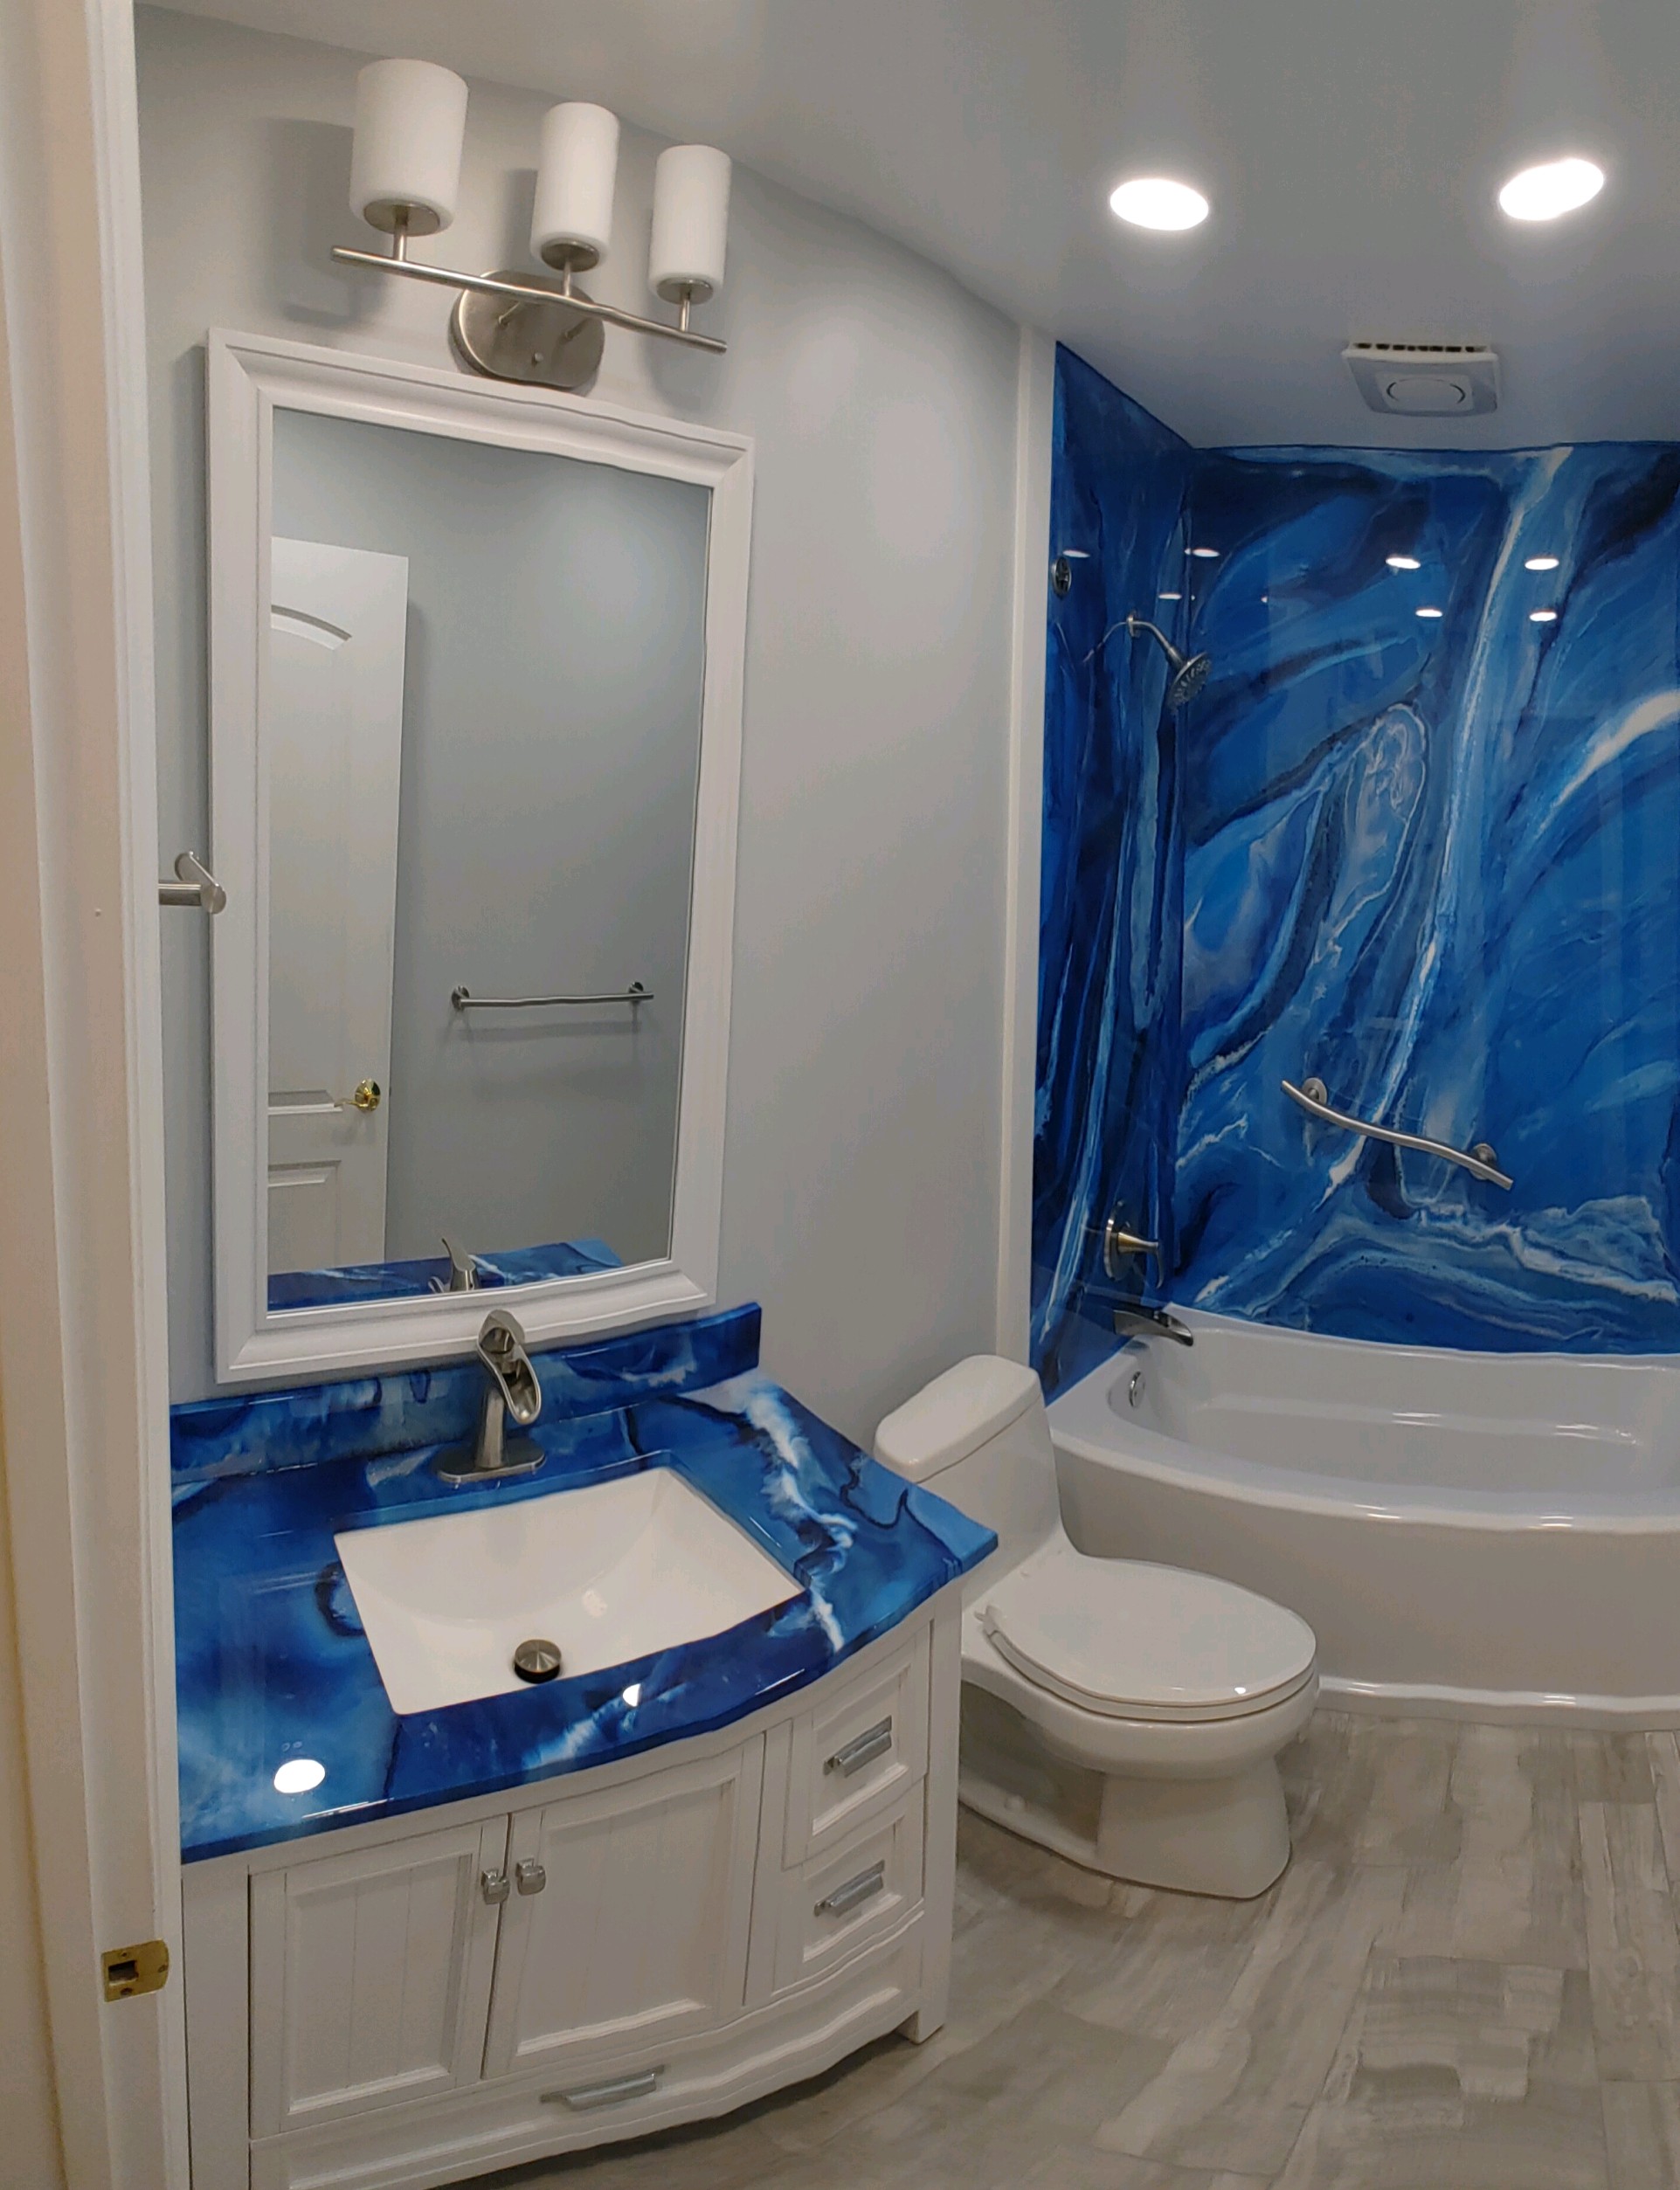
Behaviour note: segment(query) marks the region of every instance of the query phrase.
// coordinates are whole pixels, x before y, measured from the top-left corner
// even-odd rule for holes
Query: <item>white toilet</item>
[[[1000,1547],[965,1585],[962,1646],[964,1711],[959,1795],[971,1808],[1094,1869],[1151,1886],[1244,1899],[1263,1892],[1287,1866],[1290,1840],[1276,1755],[1310,1718],[1317,1690],[1315,1635],[1297,1615],[1230,1582],[1166,1566],[1083,1556],[1061,1527],[1050,1427],[1036,1373],[1001,1358],[978,1355],[946,1371],[878,1426],[875,1457],[996,1530]]]

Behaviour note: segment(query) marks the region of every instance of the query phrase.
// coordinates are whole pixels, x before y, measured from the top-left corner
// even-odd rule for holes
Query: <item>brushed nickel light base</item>
[[[453,347],[463,363],[485,376],[572,392],[586,390],[597,377],[605,345],[605,322],[577,306],[593,301],[574,286],[570,297],[563,296],[562,279],[503,270],[487,277],[490,280],[555,292],[553,302],[474,290],[460,291],[450,318]]]

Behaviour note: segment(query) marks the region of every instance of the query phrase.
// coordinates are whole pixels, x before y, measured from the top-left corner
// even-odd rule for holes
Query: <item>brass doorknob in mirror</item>
[[[357,1084],[351,1099],[355,1107],[363,1112],[370,1113],[378,1109],[382,1100],[382,1090],[378,1082],[371,1080],[363,1080]]]

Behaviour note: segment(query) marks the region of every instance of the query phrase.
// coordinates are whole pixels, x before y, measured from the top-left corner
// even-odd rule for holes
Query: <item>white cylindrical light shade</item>
[[[711,147],[688,145],[669,147],[656,162],[649,273],[650,288],[666,301],[674,301],[686,288],[701,301],[720,290],[723,280],[731,172],[729,157]]]
[[[606,258],[611,229],[619,134],[619,118],[600,106],[570,101],[550,108],[543,117],[531,238],[533,253],[549,265],[587,266]]]
[[[447,69],[421,60],[396,59],[369,63],[357,76],[350,197],[351,211],[370,225],[389,234],[403,224],[398,209],[407,208],[406,232],[415,235],[432,234],[450,225],[457,207],[467,91],[466,81]]]

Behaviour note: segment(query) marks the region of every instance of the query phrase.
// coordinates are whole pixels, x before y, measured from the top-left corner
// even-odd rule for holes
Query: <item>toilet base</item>
[[[1248,1900],[1262,1895],[1280,1877],[1290,1857],[1290,1839],[1282,1787],[1275,1763],[1269,1759],[1231,1779],[1185,1782],[1103,1779],[1094,1834],[1083,1834],[1066,1815],[1013,1789],[1005,1790],[966,1768],[959,1773],[958,1800],[974,1813],[1089,1869],[1131,1883],[1221,1898]]]
[[[1242,1761],[1233,1770],[1184,1778],[1163,1774],[1158,1762],[1144,1776],[1092,1768],[1058,1752],[1000,1698],[964,1684],[958,1799],[977,1813],[1083,1867],[1128,1883],[1223,1898],[1250,1899],[1266,1891],[1285,1870],[1290,1853],[1289,1829],[1282,1785],[1273,1755]]]
[[[1096,1867],[1112,1876],[1160,1888],[1228,1898],[1250,1899],[1266,1891],[1282,1874],[1289,1861],[1290,1836],[1282,1788],[1275,1760],[1266,1758],[1229,1779],[1179,1780],[1105,1779],[1096,1843]]]

